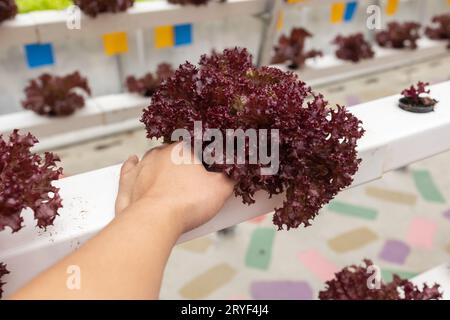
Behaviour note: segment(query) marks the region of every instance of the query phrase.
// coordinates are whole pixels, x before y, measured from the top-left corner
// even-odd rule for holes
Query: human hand
[[[122,166],[118,196],[116,202],[116,214],[119,215],[128,211],[136,211],[140,214],[151,214],[145,211],[146,207],[157,205],[168,207],[171,214],[170,221],[183,233],[193,229],[205,223],[214,217],[220,210],[232,193],[234,185],[233,181],[221,173],[208,172],[201,164],[175,164],[171,158],[172,151],[177,144],[173,144],[155,148],[147,153],[140,162],[137,156],[130,157]]]

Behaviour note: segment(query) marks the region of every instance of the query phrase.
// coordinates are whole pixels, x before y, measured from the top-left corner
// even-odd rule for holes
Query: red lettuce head
[[[82,77],[77,71],[73,73],[62,77],[44,74],[35,79],[31,80],[29,84],[25,89],[26,98],[22,103],[24,108],[35,112],[40,115],[55,117],[72,115],[77,110],[83,108],[85,104],[85,97],[81,94],[83,91],[90,96],[91,92],[86,78]]]
[[[18,9],[15,0],[0,0],[0,23],[7,20],[14,18],[18,12]]]
[[[209,169],[225,173],[235,181],[235,195],[241,197],[246,204],[254,204],[254,194],[260,190],[266,190],[271,195],[285,193],[286,199],[282,207],[276,209],[273,221],[280,228],[296,228],[303,224],[307,227],[323,205],[330,201],[339,191],[350,185],[360,163],[356,150],[357,141],[363,134],[360,121],[340,105],[332,110],[322,95],[313,93],[311,89],[294,74],[269,67],[258,68],[253,65],[251,56],[246,49],[227,49],[221,54],[214,53],[210,56],[203,55],[197,67],[187,62],[179,67],[174,76],[165,81],[153,96],[151,104],[144,112],[142,122],[146,125],[148,138],[164,138],[165,143],[170,143],[172,133],[177,129],[187,129],[194,137],[194,121],[202,121],[204,128],[219,129],[225,137],[227,129],[258,129],[279,129],[279,172],[274,175],[261,175],[262,164],[255,164],[212,164]]]
[[[275,53],[272,59],[272,64],[276,64],[288,62],[291,69],[297,69],[303,67],[307,59],[318,57],[323,55],[322,51],[312,50],[305,52],[305,45],[306,39],[312,37],[312,34],[304,28],[294,28],[289,36],[282,35],[279,39],[278,44],[274,49]]]
[[[432,287],[424,285],[422,290],[408,280],[401,279],[398,275],[393,275],[393,281],[387,284],[381,281],[378,286],[369,287],[369,283],[374,284],[370,278],[374,276],[374,273],[380,271],[372,268],[374,265],[372,261],[366,259],[362,266],[353,265],[345,268],[335,274],[335,278],[326,282],[326,290],[319,292],[319,299],[324,300],[434,300],[441,299],[443,294],[439,292],[440,286],[436,284]]]
[[[129,92],[136,93],[146,97],[151,97],[157,90],[161,83],[173,75],[174,71],[171,65],[166,63],[159,64],[155,75],[151,73],[148,73],[141,78],[137,78],[133,76],[129,76],[126,81],[126,84]]]
[[[125,11],[129,8],[133,6],[135,1],[133,0],[74,0],[74,4],[78,6],[84,13],[94,18],[98,15],[104,13],[116,13]]]
[[[418,82],[416,86],[412,85],[411,87],[404,90],[403,90],[401,94],[410,101],[415,104],[420,104],[421,102],[421,95],[430,93],[430,90],[425,89],[429,86],[429,83],[419,82]]]
[[[431,39],[436,40],[448,40],[449,44],[448,45],[449,50],[450,48],[450,14],[441,14],[443,15],[438,15],[434,17],[433,17],[432,21],[434,25],[432,26],[427,27],[425,31],[426,35]]]
[[[7,140],[0,135],[0,232],[9,227],[14,232],[19,231],[22,227],[23,218],[21,216],[22,211],[27,208],[31,209],[37,222],[38,227],[43,228],[52,225],[58,211],[62,206],[58,188],[52,186],[52,182],[59,179],[62,173],[62,169],[57,167],[56,162],[60,161],[58,157],[51,153],[45,153],[43,158],[29,150],[38,142],[36,138],[30,134],[24,135],[19,135],[18,130],[14,130]]]
[[[339,35],[334,39],[333,44],[337,44],[338,48],[336,52],[336,55],[339,59],[349,61],[356,63],[362,60],[367,59],[373,58],[375,54],[370,43],[366,41],[362,33],[357,33],[347,36],[343,36]]]
[[[404,23],[392,22],[387,25],[387,30],[380,31],[376,35],[376,41],[381,47],[385,47],[399,49],[408,48],[413,49],[417,49],[417,40],[420,39],[420,32],[421,24],[414,22],[406,22]]]

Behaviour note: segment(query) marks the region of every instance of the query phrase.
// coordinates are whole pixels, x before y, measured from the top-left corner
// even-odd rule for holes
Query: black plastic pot
[[[418,113],[428,113],[434,111],[435,106],[438,102],[439,101],[429,98],[424,98],[422,99],[423,103],[419,104],[417,104],[413,103],[410,99],[404,97],[399,100],[399,107],[404,110],[409,112]]]

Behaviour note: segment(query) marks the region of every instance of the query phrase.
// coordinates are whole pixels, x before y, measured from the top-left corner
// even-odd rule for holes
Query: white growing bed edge
[[[26,227],[18,233],[13,235],[8,232],[0,232],[0,260],[8,264],[11,274],[7,276],[6,295],[14,291],[44,269],[78,247],[82,243],[105,227],[114,218],[114,203],[117,191],[119,172],[119,165],[63,179],[57,182],[57,186],[61,188],[61,195],[64,201],[64,206],[54,224],[46,233],[37,229],[30,213],[24,212],[25,223]],[[415,114],[406,112],[397,107],[399,96],[393,96],[352,107],[350,111],[363,121],[366,133],[358,145],[359,155],[363,160],[361,167],[355,178],[354,186],[362,184],[382,177],[384,173],[450,149],[450,140],[443,137],[450,137],[450,82],[445,82],[431,87],[433,96],[440,101],[435,112],[427,114]],[[239,198],[230,199],[216,218],[199,228],[185,234],[179,239],[180,243],[232,226],[257,216],[268,213],[281,204],[282,195],[268,200],[265,194],[259,192],[255,206],[244,206]]]
[[[15,129],[19,129],[23,132],[30,132],[38,138],[40,142],[33,150],[38,151],[49,150],[62,146],[108,135],[115,133],[138,128],[141,124],[139,120],[142,114],[143,109],[150,104],[150,98],[146,98],[135,94],[123,93],[97,97],[86,100],[86,105],[83,109],[68,117],[52,118],[38,115],[31,111],[23,111],[0,116],[0,134],[7,135]]]
[[[425,272],[413,278],[411,281],[415,284],[420,288],[425,284],[432,286],[436,283],[440,285],[440,290],[443,294],[443,300],[450,300],[450,263],[446,263]]]
[[[446,41],[437,41],[423,38],[418,41],[418,47],[416,50],[404,49],[390,49],[384,48],[374,45],[373,48],[376,56],[372,59],[368,59],[355,63],[340,60],[333,55],[327,55],[306,61],[306,66],[302,69],[295,71],[303,81],[307,82],[310,86],[320,86],[364,75],[401,67],[428,60],[433,58],[450,54]],[[286,66],[279,66],[283,69],[286,70]]]

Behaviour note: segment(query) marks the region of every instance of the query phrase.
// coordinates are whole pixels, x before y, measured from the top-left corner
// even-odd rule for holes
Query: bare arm
[[[200,164],[178,165],[173,164],[170,157],[173,146],[168,146],[151,151],[140,163],[136,157],[132,157],[122,166],[120,189],[116,204],[116,218],[105,229],[79,249],[43,273],[14,295],[11,299],[158,299],[162,279],[166,263],[172,249],[180,235],[206,222],[216,215],[232,192],[233,183],[221,174],[209,173]],[[66,285],[67,277],[67,268],[73,265],[78,266],[81,273],[81,290],[69,290]]]

